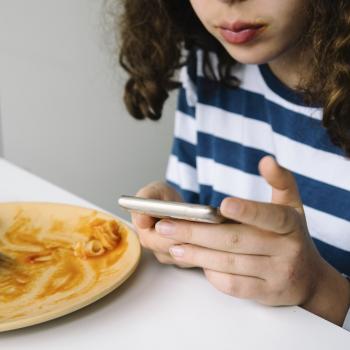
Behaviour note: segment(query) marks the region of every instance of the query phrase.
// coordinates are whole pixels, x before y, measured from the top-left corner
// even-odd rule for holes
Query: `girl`
[[[346,317],[350,302],[350,285],[346,278],[350,273],[350,130],[350,3],[346,0],[176,0],[123,0],[124,10],[121,23],[121,44],[120,61],[130,76],[125,89],[125,101],[130,113],[137,118],[159,119],[169,90],[180,87],[175,126],[175,137],[167,173],[167,183],[155,182],[141,189],[137,194],[143,197],[192,202],[218,206],[224,216],[237,222],[215,225],[169,220],[156,221],[151,217],[132,215],[143,246],[152,250],[160,263],[202,267],[208,281],[221,291],[236,297],[252,299],[268,305],[298,305],[334,323],[350,329],[350,316]],[[173,80],[174,73],[182,66],[180,84]]]

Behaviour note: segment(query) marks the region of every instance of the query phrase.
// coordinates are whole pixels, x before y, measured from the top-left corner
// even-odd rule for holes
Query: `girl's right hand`
[[[174,264],[180,267],[191,267],[180,263],[174,260],[169,253],[169,248],[174,245],[179,244],[177,241],[163,237],[155,231],[155,223],[159,220],[144,214],[133,213],[131,215],[133,225],[134,225],[138,234],[142,246],[152,251],[160,263],[165,264]],[[183,201],[180,195],[170,186],[163,182],[153,182],[138,191],[136,196],[144,198],[182,202]]]

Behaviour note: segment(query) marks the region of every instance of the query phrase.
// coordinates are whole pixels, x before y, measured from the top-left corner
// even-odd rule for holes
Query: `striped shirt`
[[[234,74],[241,82],[239,88],[231,88],[204,77],[202,65],[202,54],[199,50],[196,61],[181,70],[182,87],[179,93],[177,110],[175,118],[175,132],[173,146],[167,169],[167,181],[179,191],[186,202],[206,204],[218,207],[223,199],[228,196],[267,202],[271,201],[271,188],[259,174],[258,165],[260,159],[266,155],[273,155],[280,165],[291,171],[296,179],[304,206],[309,232],[322,256],[340,272],[350,276],[350,160],[346,159],[343,151],[332,144],[326,131],[321,125],[322,109],[305,106],[301,98],[277,79],[267,65],[238,65],[234,67]],[[213,53],[212,58],[215,68],[217,64],[217,58]]]

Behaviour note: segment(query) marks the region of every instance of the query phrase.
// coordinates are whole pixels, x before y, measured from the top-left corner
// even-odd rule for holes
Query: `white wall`
[[[0,100],[0,157],[3,157],[3,145],[2,130],[2,124],[1,109],[1,98]]]
[[[0,88],[3,146],[3,151],[5,158],[109,210],[125,216],[116,206],[116,200],[119,195],[133,193],[144,184],[164,177],[167,157],[170,150],[175,100],[173,95],[167,105],[161,122],[135,121],[126,112],[122,102],[122,93],[125,76],[117,66],[109,45],[111,39],[102,28],[103,18],[103,0],[0,0]]]

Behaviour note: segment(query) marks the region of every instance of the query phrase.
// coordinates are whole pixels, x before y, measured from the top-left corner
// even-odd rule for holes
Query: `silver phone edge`
[[[156,200],[140,198],[129,196],[121,196],[118,200],[119,205],[130,212],[136,212],[152,216],[158,218],[172,218],[197,222],[201,222],[217,224],[227,221],[227,219],[221,215],[219,209],[209,206],[172,202],[162,203],[162,200]],[[140,203],[146,204],[146,209],[144,204],[142,210],[140,208]],[[149,206],[149,210],[147,210],[147,205]]]

